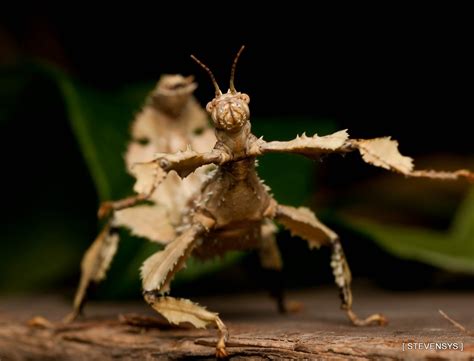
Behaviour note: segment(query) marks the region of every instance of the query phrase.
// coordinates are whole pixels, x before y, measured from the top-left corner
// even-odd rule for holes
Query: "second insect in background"
[[[201,152],[210,151],[214,146],[216,139],[207,114],[192,95],[197,86],[192,76],[185,77],[178,74],[163,75],[148,96],[143,107],[131,124],[131,139],[124,157],[127,169],[133,177],[133,164],[152,160],[156,153],[184,151],[189,146]],[[86,252],[81,263],[81,279],[74,299],[73,310],[66,318],[66,322],[74,320],[83,309],[89,285],[103,280],[117,250],[119,239],[116,227],[127,227],[133,234],[164,245],[176,237],[175,227],[182,217],[182,212],[192,195],[199,190],[213,166],[201,168],[198,172],[183,180],[175,173],[170,175],[153,193],[150,198],[152,204],[135,206],[115,212],[113,217],[108,220],[102,231]]]

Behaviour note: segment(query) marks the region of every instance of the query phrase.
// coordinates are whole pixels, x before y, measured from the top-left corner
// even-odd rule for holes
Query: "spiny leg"
[[[358,326],[362,326],[374,323],[382,325],[387,323],[386,318],[380,314],[374,314],[362,320],[352,311],[351,273],[342,248],[338,235],[318,220],[312,211],[307,208],[302,207],[298,208],[287,206],[278,205],[276,210],[275,219],[276,220],[290,230],[293,235],[296,235],[308,241],[310,248],[318,247],[322,245],[326,245],[330,246],[332,251],[331,262],[331,266],[336,284],[339,288],[342,302],[341,307],[347,314],[352,323]]]
[[[188,322],[198,328],[204,328],[209,324],[214,324],[219,331],[219,338],[216,348],[216,353],[217,357],[226,357],[225,343],[228,338],[228,333],[227,329],[217,313],[209,312],[204,308],[186,299],[178,299],[171,297],[163,296],[164,293],[169,292],[170,283],[176,273],[185,266],[185,263],[191,254],[199,239],[207,234],[214,224],[214,220],[201,214],[195,214],[192,222],[175,240],[170,243],[161,251],[157,252],[148,258],[144,263],[141,269],[142,282],[145,300],[154,309],[166,318],[171,324],[178,324],[184,322]]]
[[[332,250],[331,259],[331,267],[335,278],[335,282],[339,288],[341,300],[342,301],[341,308],[346,311],[349,318],[354,325],[361,326],[372,324],[384,325],[388,322],[385,316],[381,314],[373,314],[364,319],[361,319],[352,311],[351,272],[344,254],[342,247],[338,238],[336,238],[331,240],[331,246]]]
[[[116,201],[110,201],[102,202],[99,208],[98,215],[99,219],[107,219],[107,223],[84,255],[81,264],[81,279],[73,303],[73,311],[62,320],[67,323],[75,320],[80,313],[84,305],[87,290],[92,282],[99,282],[103,280],[116,252],[119,240],[118,235],[113,226],[115,211],[131,207],[150,198],[162,180],[165,178],[166,174],[155,162],[148,164],[138,164],[137,169],[141,175],[141,179],[137,181],[135,187],[138,194]]]
[[[103,280],[116,252],[118,246],[119,238],[118,234],[109,220],[107,223],[84,255],[81,264],[81,278],[75,296],[73,304],[73,310],[62,320],[67,323],[74,321],[79,315],[84,307],[88,289],[92,283],[98,283]]]
[[[144,297],[147,303],[155,310],[168,320],[172,324],[178,324],[186,322],[191,324],[197,328],[205,328],[210,324],[214,324],[219,332],[219,339],[216,346],[216,356],[219,358],[228,357],[225,347],[226,347],[225,343],[227,342],[229,334],[226,326],[219,317],[217,313],[211,312],[205,308],[187,299],[183,299],[160,295],[158,291],[144,291]]]

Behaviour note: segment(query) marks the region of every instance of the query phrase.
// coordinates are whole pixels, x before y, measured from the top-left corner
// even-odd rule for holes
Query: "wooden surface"
[[[470,330],[474,330],[474,296],[472,292],[437,292],[391,293],[355,288],[355,310],[362,316],[372,312],[383,312],[391,321],[386,327],[370,327],[358,328],[350,325],[340,310],[337,291],[332,288],[288,294],[290,299],[304,302],[304,309],[297,314],[283,315],[276,314],[273,302],[263,294],[237,296],[235,295],[196,299],[213,311],[218,311],[230,330],[228,349],[231,359],[327,359],[331,360],[360,359],[449,359],[474,360],[474,337],[460,331],[438,314],[438,308],[443,310]],[[129,324],[133,320],[132,313],[144,316],[156,316],[145,303],[104,303],[94,302],[88,305],[86,318],[68,327],[54,323],[54,327],[29,327],[26,322],[34,316],[41,315],[54,322],[58,321],[69,311],[67,300],[50,296],[4,298],[0,299],[0,360],[155,360],[194,357],[201,359],[213,359],[216,336],[215,330],[201,330],[171,327],[159,323],[136,326]],[[403,343],[408,347],[408,342],[463,342],[464,351],[445,350],[437,351],[402,351]]]

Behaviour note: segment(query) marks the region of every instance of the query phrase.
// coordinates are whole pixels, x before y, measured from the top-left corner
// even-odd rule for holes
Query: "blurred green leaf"
[[[459,208],[449,231],[444,233],[421,228],[384,225],[372,221],[352,218],[344,220],[358,231],[365,233],[384,249],[402,258],[424,262],[447,270],[474,274],[474,187]]]
[[[29,75],[19,69],[0,69],[0,124],[1,124],[10,117],[10,112],[14,110],[18,105],[18,100],[20,99],[20,95],[28,83]]]
[[[125,196],[130,192],[132,181],[131,177],[127,175],[124,169],[123,155],[126,148],[128,136],[128,128],[134,112],[138,111],[142,100],[148,91],[152,88],[153,84],[145,84],[139,87],[128,88],[109,93],[102,92],[83,86],[55,68],[44,66],[44,70],[56,81],[63,96],[71,125],[92,175],[101,199],[113,199]]]

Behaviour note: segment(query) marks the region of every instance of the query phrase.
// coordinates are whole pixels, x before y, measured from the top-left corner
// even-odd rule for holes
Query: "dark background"
[[[213,97],[213,89],[206,74],[188,57],[193,53],[213,70],[222,89],[227,89],[231,61],[242,43],[247,46],[237,69],[236,88],[250,95],[252,116],[300,116],[335,120],[340,128],[349,128],[351,136],[365,138],[388,135],[400,141],[402,152],[417,157],[435,154],[472,155],[474,149],[469,128],[473,118],[472,101],[472,25],[462,10],[430,9],[384,10],[368,8],[364,17],[355,16],[349,8],[347,14],[308,11],[304,9],[281,9],[278,15],[269,7],[261,15],[237,3],[234,11],[218,7],[212,8],[220,15],[201,15],[183,3],[180,9],[134,9],[126,16],[118,16],[112,11],[102,15],[89,12],[83,13],[72,7],[60,14],[44,10],[30,14],[19,11],[4,15],[0,26],[0,60],[3,65],[11,66],[25,59],[41,59],[55,64],[85,84],[105,92],[130,84],[155,80],[163,73],[195,74],[200,85],[195,95],[204,104]],[[91,240],[96,231],[95,210],[98,203],[94,188],[65,117],[63,108],[58,104],[41,102],[42,94],[29,92],[24,100],[29,109],[3,127],[1,148],[4,167],[4,209],[9,210],[6,218],[5,257],[20,257],[21,247],[9,244],[9,235],[17,234],[35,214],[28,211],[39,204],[44,205],[44,213],[68,212],[79,220],[70,226],[85,229]],[[433,271],[430,267],[394,259],[368,242],[360,245],[373,262],[357,261],[358,247],[348,246],[349,258],[354,258],[355,275],[389,279],[388,286],[394,288],[404,271],[412,280],[401,287],[430,284]],[[328,166],[323,178],[337,189],[345,189],[374,174],[366,169],[360,170],[349,160],[346,171],[340,171],[341,161]],[[379,273],[376,266],[386,262],[393,262],[392,271]],[[56,165],[64,161],[76,165],[65,174]],[[70,288],[78,275],[69,275],[60,285]],[[444,218],[429,225],[444,229],[450,218]],[[57,179],[66,180],[58,186]],[[25,113],[32,117],[25,121]]]
[[[248,10],[225,16],[202,16],[192,10],[163,8],[159,11],[138,9],[139,17],[132,11],[129,17],[119,16],[84,15],[80,12],[20,14],[10,17],[3,13],[2,38],[2,62],[12,62],[20,56],[33,56],[48,60],[63,67],[82,81],[97,88],[108,89],[127,84],[156,78],[163,72],[197,74],[200,85],[196,96],[204,103],[214,94],[206,76],[188,57],[192,52],[212,68],[223,89],[227,87],[231,60],[242,43],[247,46],[238,68],[236,84],[239,89],[250,94],[252,101],[252,112],[256,115],[305,115],[337,119],[341,126],[350,128],[354,136],[377,136],[389,134],[400,140],[406,149],[464,151],[469,150],[469,132],[462,131],[473,116],[470,106],[473,56],[469,45],[472,25],[464,19],[462,9],[453,13],[447,9],[431,9],[385,12],[376,17],[354,17],[315,12],[310,13],[292,8],[285,14],[261,16]]]

